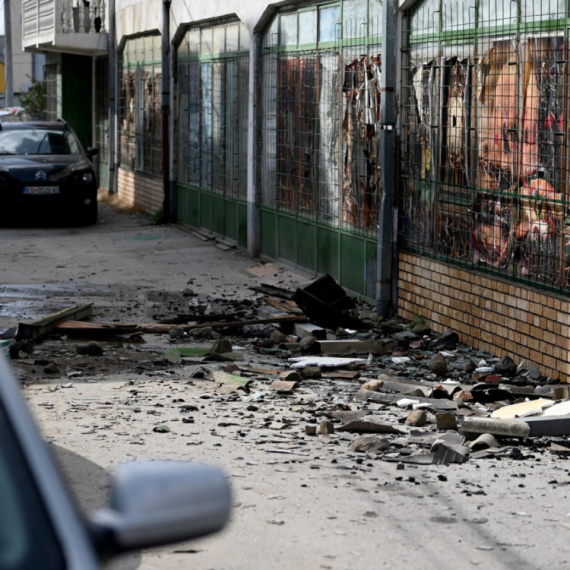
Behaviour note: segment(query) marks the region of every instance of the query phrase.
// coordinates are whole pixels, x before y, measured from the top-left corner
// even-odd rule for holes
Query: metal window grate
[[[149,174],[158,175],[162,172],[162,124],[160,91],[162,78],[161,73],[161,36],[149,36],[128,40],[120,56],[120,100],[119,104],[120,122],[120,149],[121,165]]]
[[[245,51],[247,31],[242,30],[236,21],[221,26],[189,30],[178,49],[177,56],[177,93],[178,115],[177,125],[178,143],[178,164],[179,180],[199,188],[239,200],[247,200],[247,150],[249,71],[249,52]]]
[[[402,173],[400,235],[404,247],[545,287],[569,290],[570,230],[568,222],[568,158],[570,95],[567,31],[560,23],[567,18],[564,3],[557,1],[543,3],[490,0],[439,3],[429,0],[405,17],[402,81]]]
[[[258,174],[264,206],[291,215],[363,235],[376,235],[381,195],[379,161],[381,44],[379,17],[372,17],[374,1],[369,2],[344,2],[342,15],[338,8],[319,7],[318,15],[304,12],[284,14],[276,19],[265,34],[262,51],[261,86],[258,122],[261,159]],[[297,23],[312,18],[317,22],[319,32],[310,37],[307,28],[297,27]]]

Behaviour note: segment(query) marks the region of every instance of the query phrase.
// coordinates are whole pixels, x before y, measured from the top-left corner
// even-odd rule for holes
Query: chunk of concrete
[[[375,379],[367,382],[360,387],[364,390],[377,391],[384,386],[384,380]]]
[[[295,323],[295,335],[302,339],[306,337],[311,336],[319,340],[326,340],[326,330],[316,325],[309,323]]]
[[[327,420],[322,420],[319,425],[317,431],[318,434],[326,435],[329,434],[333,434],[335,430],[333,423]]]
[[[425,425],[427,421],[427,415],[425,411],[421,410],[414,410],[408,414],[405,424],[415,427],[421,427]]]
[[[390,447],[390,443],[388,440],[380,438],[376,436],[363,436],[365,437],[360,437],[353,442],[351,446],[351,451],[361,453],[378,454],[386,450]]]
[[[522,438],[530,436],[530,427],[525,421],[519,420],[509,420],[493,418],[485,418],[473,417],[471,418],[465,418],[460,431],[467,434],[483,434],[488,433],[494,435],[509,437],[518,437]]]
[[[292,393],[295,388],[297,387],[298,383],[293,381],[273,381],[269,386],[269,390],[276,391],[282,393]]]
[[[437,429],[441,431],[448,430],[457,430],[458,426],[457,423],[457,419],[455,415],[446,412],[436,413],[436,421]]]

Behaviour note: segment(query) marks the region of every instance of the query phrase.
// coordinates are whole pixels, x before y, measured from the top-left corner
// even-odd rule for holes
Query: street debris
[[[355,302],[336,282],[330,275],[324,275],[303,288],[298,288],[292,298],[308,317],[316,324],[327,328],[340,327],[362,329],[368,326],[356,316],[357,311]]]
[[[305,368],[312,366],[324,368],[338,368],[355,364],[366,364],[368,359],[332,357],[293,357],[288,360],[293,363],[290,367],[297,369]]]
[[[21,321],[18,325],[15,337],[17,341],[33,341],[44,337],[52,331],[55,327],[64,322],[71,320],[80,320],[92,315],[93,304],[89,303],[81,306],[73,306],[33,321]]]
[[[212,435],[222,438],[224,433],[243,439],[257,432],[256,444],[263,452],[305,458],[311,455],[309,445],[331,450],[342,449],[377,460],[396,462],[399,469],[407,465],[448,465],[501,456],[540,437],[570,437],[570,404],[568,386],[542,376],[530,363],[516,363],[507,355],[496,355],[462,345],[454,330],[438,336],[422,323],[409,323],[397,318],[379,320],[371,308],[347,295],[328,275],[294,291],[264,283],[248,288],[253,292],[250,299],[208,298],[184,290],[165,314],[157,314],[155,323],[101,322],[82,320],[94,313],[91,305],[72,309],[17,327],[15,356],[25,381],[74,378],[77,383],[91,381],[94,374],[125,359],[141,377],[176,378],[184,371],[187,383],[200,382],[205,389],[195,401],[211,401],[221,408],[237,403],[243,408],[237,415],[221,413]],[[179,400],[175,421],[192,425],[199,420],[199,406]],[[134,386],[126,404],[136,414],[142,411],[139,389]],[[560,456],[570,450],[563,439],[543,447]],[[42,354],[42,347],[51,339],[59,339],[59,354]],[[171,428],[159,417],[153,433],[171,433]],[[160,417],[163,404],[157,403],[146,414]],[[65,362],[71,358],[85,357],[84,361]],[[55,389],[65,385],[54,383]]]

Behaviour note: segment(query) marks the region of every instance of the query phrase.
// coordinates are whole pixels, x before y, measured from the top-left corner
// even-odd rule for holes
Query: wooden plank
[[[294,291],[268,284],[262,284],[255,286],[250,286],[249,289],[274,297],[276,297],[287,300],[291,300],[294,293]]]
[[[272,318],[248,320],[195,325],[163,325],[156,323],[124,324],[126,323],[87,323],[76,321],[71,321],[62,322],[53,327],[60,332],[64,332],[70,334],[76,333],[87,334],[131,334],[135,332],[142,332],[154,334],[167,334],[173,328],[177,328],[185,331],[206,328],[236,328],[253,325],[264,324],[273,324],[299,322],[306,322],[306,316],[286,315],[284,316],[277,316]]]
[[[336,371],[322,374],[323,378],[334,379],[347,379],[349,380],[357,378],[361,373],[358,371]]]
[[[296,304],[292,301],[275,299],[275,298],[268,297],[264,299],[265,303],[270,305],[282,312],[287,313],[291,313],[301,315],[303,313]]]
[[[93,303],[80,306],[76,305],[49,315],[40,319],[29,321],[23,321],[19,323],[16,335],[16,340],[34,340],[44,336],[53,330],[59,324],[67,320],[78,321],[91,315],[92,311]]]

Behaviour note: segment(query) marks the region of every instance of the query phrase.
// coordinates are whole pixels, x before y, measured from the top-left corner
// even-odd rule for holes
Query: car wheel
[[[88,206],[84,212],[82,220],[83,225],[94,225],[97,223],[98,213],[98,205],[96,201],[94,201]]]

